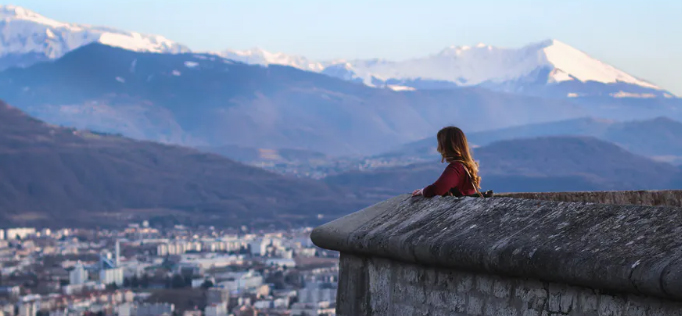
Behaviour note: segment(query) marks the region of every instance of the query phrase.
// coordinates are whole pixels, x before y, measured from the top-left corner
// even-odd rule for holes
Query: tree
[[[182,288],[186,286],[185,278],[182,276],[178,274],[174,274],[171,281],[171,287],[174,288]]]
[[[131,287],[131,282],[129,278],[124,278],[123,286],[124,288],[128,288]]]
[[[214,286],[213,282],[212,282],[209,280],[205,280],[203,284],[200,286],[204,289],[208,289]]]
[[[192,275],[183,275],[184,283],[184,287],[191,287],[192,285]]]
[[[141,281],[140,282],[140,286],[145,289],[149,287],[150,279],[149,275],[145,273],[142,277]]]
[[[140,282],[137,276],[138,275],[133,275],[130,281],[130,286],[133,288],[138,288],[140,286]]]

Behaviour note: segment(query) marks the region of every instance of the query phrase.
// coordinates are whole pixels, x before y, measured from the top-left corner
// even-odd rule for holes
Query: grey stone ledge
[[[682,211],[681,207],[603,204],[584,202],[565,202],[508,197],[497,197],[489,199],[440,197],[428,199],[403,195],[377,204],[314,229],[311,236],[313,242],[319,247],[351,254],[387,258],[399,261],[459,270],[513,277],[528,278],[588,287],[600,290],[653,296],[682,301]],[[682,191],[665,191],[676,196],[682,196]],[[639,195],[652,194],[640,191]],[[671,199],[667,205],[675,204]]]

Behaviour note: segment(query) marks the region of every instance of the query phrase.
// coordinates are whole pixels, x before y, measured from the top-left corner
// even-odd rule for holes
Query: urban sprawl
[[[238,230],[221,230],[211,227],[192,228],[181,226],[169,228],[151,228],[147,222],[137,224],[130,224],[125,230],[8,228],[0,230],[0,316],[77,315],[153,316],[160,315],[236,315],[280,315],[301,316],[334,315],[338,269],[338,254],[317,248],[310,242],[310,227],[283,231],[267,231],[251,232],[245,226]]]

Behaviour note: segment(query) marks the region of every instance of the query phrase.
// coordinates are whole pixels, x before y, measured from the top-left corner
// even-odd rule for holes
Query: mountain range
[[[558,40],[546,40],[516,49],[495,47],[490,45],[480,44],[473,46],[451,46],[436,54],[402,61],[391,61],[383,59],[357,60],[337,60],[318,62],[299,56],[291,56],[280,53],[273,53],[260,49],[239,51],[229,50],[219,53],[224,57],[248,63],[267,65],[274,64],[285,65],[309,71],[318,72],[345,80],[364,83],[369,86],[386,87],[396,90],[439,89],[449,89],[457,87],[478,86],[493,90],[520,94],[562,98],[571,98],[591,96],[654,98],[658,97],[675,98],[673,94],[651,83],[628,74]]]
[[[143,218],[180,223],[206,223],[237,227],[243,224],[315,223],[319,215],[336,216],[359,209],[369,203],[352,195],[350,191],[333,187],[311,180],[287,178],[258,168],[246,166],[214,154],[203,153],[193,149],[135,140],[109,135],[54,126],[32,118],[0,101],[0,213],[0,226],[30,224],[47,226],[64,225],[124,225],[126,220]]]
[[[72,51],[54,62],[37,64],[26,68],[13,68],[0,72],[0,97],[32,115],[49,123],[120,134],[129,137],[187,145],[216,147],[230,145],[258,148],[309,150],[331,155],[362,155],[379,153],[409,141],[425,137],[444,125],[457,124],[468,130],[495,128],[586,116],[585,108],[567,101],[498,93],[478,88],[462,88],[447,90],[394,91],[390,89],[379,89],[289,67],[272,65],[267,67],[240,63],[208,54],[163,54],[139,52],[93,43]]]
[[[340,59],[325,61],[316,61],[305,57],[269,52],[263,49],[239,50],[227,50],[212,53],[229,59],[252,64],[289,66],[308,71],[316,72],[374,87],[385,87],[397,90],[432,89],[447,89],[466,86],[476,86],[498,91],[547,97],[570,98],[589,96],[655,98],[675,98],[673,94],[654,84],[626,73],[558,40],[553,39],[529,44],[520,48],[504,48],[483,44],[472,46],[451,46],[429,56],[400,61],[391,61],[384,59],[350,60]],[[136,51],[167,53],[189,52],[189,48],[158,35],[147,35],[104,27],[67,23],[56,21],[24,8],[13,6],[0,6],[0,70],[12,66],[27,66],[40,61],[53,60],[79,47],[95,42]]]
[[[105,27],[100,27],[56,21],[24,8],[10,5],[0,5],[0,59],[0,70],[15,66],[23,67],[32,65],[38,62],[54,60],[79,47],[95,42],[124,48],[128,50],[163,53],[171,53],[188,52],[189,48],[157,35],[146,35],[135,32],[127,32]]]
[[[469,133],[581,117],[597,117],[621,121],[665,116],[682,121],[682,100],[653,84],[625,73],[559,41],[549,40],[516,49],[497,48],[489,45],[450,47],[434,55],[396,63],[384,59],[317,62],[301,56],[294,56],[257,49],[246,51],[228,50],[216,53],[190,53],[187,47],[159,36],[56,21],[20,7],[2,5],[0,25],[0,58],[16,67],[0,72],[0,97],[30,114],[49,123],[118,134],[128,137],[206,148],[233,146],[256,149],[309,151],[334,156],[362,156],[379,154],[405,143],[428,137],[445,125],[458,125]]]
[[[472,133],[467,136],[470,143],[475,147],[486,146],[499,141],[552,136],[589,136],[616,144],[631,152],[651,158],[656,160],[682,164],[682,123],[666,117],[659,117],[654,119],[621,122],[612,120],[589,118],[580,118],[562,121],[518,126],[494,130]],[[431,137],[418,141],[409,143],[398,148],[377,156],[373,159],[415,161],[423,161],[432,160],[439,157],[435,149],[435,138]]]
[[[3,225],[72,226],[121,225],[130,220],[150,219],[154,224],[204,224],[234,226],[245,224],[258,225],[314,224],[361,208],[395,194],[404,193],[432,182],[442,170],[443,165],[433,162],[361,172],[353,171],[328,177],[322,181],[290,178],[238,163],[218,155],[203,153],[193,149],[125,138],[118,136],[55,126],[41,122],[0,101],[0,197],[0,221]],[[666,163],[656,162],[629,152],[614,144],[588,137],[561,136],[495,142],[475,150],[475,156],[481,163],[484,188],[498,191],[548,191],[682,188],[681,170]],[[295,152],[281,152],[296,156]]]
[[[681,170],[669,163],[682,163],[682,100],[657,85],[626,73],[560,41],[548,40],[513,49],[485,45],[450,47],[430,56],[401,61],[379,59],[318,61],[259,49],[200,53],[160,36],[56,21],[20,7],[0,5],[0,97],[17,108],[0,102],[0,225],[38,224],[43,225],[115,223],[144,217],[163,222],[243,224],[258,221],[264,225],[287,223],[306,224],[354,211],[376,201],[432,183],[441,172],[433,136],[444,125],[457,125],[466,131],[481,164],[484,188],[498,191],[544,191],[682,188]],[[275,170],[291,168],[298,174],[325,180],[294,179],[240,163],[245,162]]]
[[[614,144],[591,137],[571,136],[556,136],[499,141],[474,150],[475,159],[480,163],[483,189],[498,192],[527,192],[582,191],[682,189],[682,170],[666,163],[653,161],[645,157],[633,154]],[[429,162],[416,163],[405,166],[383,168],[367,171],[352,171],[328,177],[324,181],[331,185],[339,186],[374,195],[380,199],[411,191],[433,183],[444,169],[445,165],[437,163],[438,159],[433,159]]]

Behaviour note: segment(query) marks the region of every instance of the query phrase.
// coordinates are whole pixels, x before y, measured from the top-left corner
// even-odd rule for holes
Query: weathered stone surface
[[[662,191],[622,191],[600,192],[560,192],[538,193],[508,193],[498,194],[498,196],[540,200],[544,200],[568,202],[582,202],[606,204],[629,205],[658,206],[667,206],[682,207],[682,190],[666,190]]]
[[[495,316],[536,316],[547,315],[600,316],[610,315],[635,316],[682,315],[682,303],[663,299],[639,296],[631,294],[614,295],[583,287],[577,287],[564,284],[526,279],[495,276],[451,270],[395,261],[381,258],[374,258],[344,254],[341,258],[340,280],[355,281],[352,287],[348,287],[349,282],[343,282],[343,288],[339,291],[337,315],[342,316],[369,316],[422,315],[437,316],[441,315],[458,316],[488,315]],[[461,282],[469,282],[473,284],[464,291],[459,290]],[[363,271],[369,271],[366,278],[357,278]],[[450,281],[442,282],[443,278]]]
[[[471,286],[476,290],[487,291],[485,295],[502,300],[499,296],[519,297],[517,288],[507,290],[501,285],[495,286],[494,275],[516,278],[525,278],[616,292],[682,300],[682,208],[547,201],[507,197],[498,197],[489,199],[469,198],[414,198],[404,195],[378,204],[315,229],[311,237],[317,246],[359,256],[386,258],[402,262],[489,275],[492,281],[489,286],[477,279]],[[678,205],[673,200],[682,201],[680,190],[666,193],[638,194],[632,193],[619,197],[613,193],[595,194],[589,200],[610,203],[637,200],[646,204]],[[564,300],[554,301],[549,292],[547,300],[558,307],[557,313],[565,313],[566,305],[573,306],[584,302],[602,313],[617,315],[622,310],[610,308],[610,303],[593,302],[577,293],[569,302]],[[478,300],[467,301],[466,309],[477,309]],[[362,279],[361,273],[355,272],[354,280]],[[440,280],[439,276],[437,284],[451,284]],[[471,315],[485,311],[472,310]],[[524,295],[536,297],[529,291]],[[342,264],[341,271],[347,268]]]

